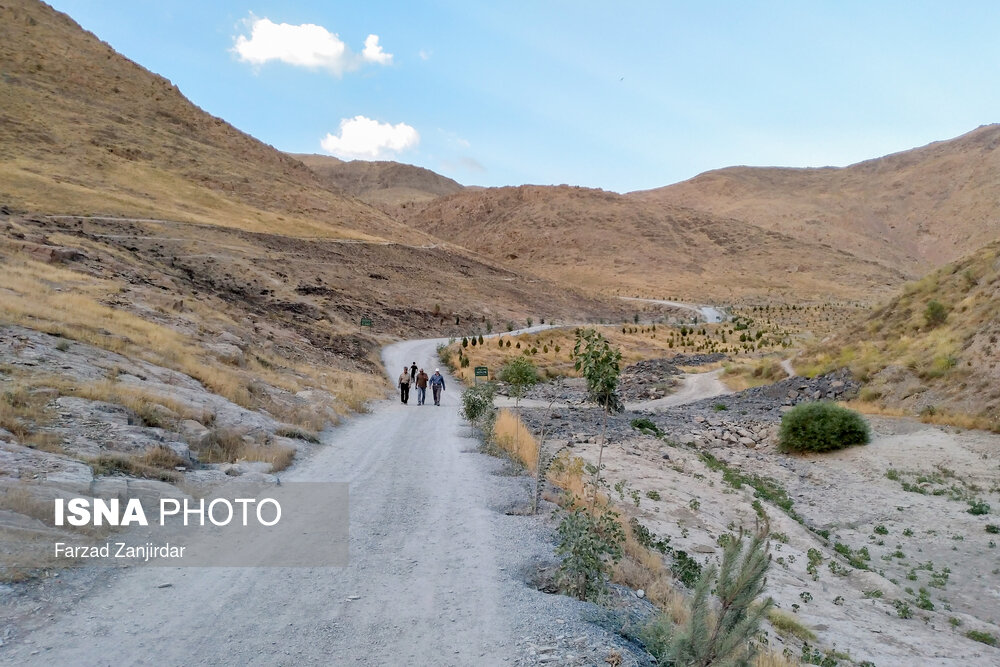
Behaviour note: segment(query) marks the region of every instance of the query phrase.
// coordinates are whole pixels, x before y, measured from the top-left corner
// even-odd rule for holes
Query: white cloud
[[[366,38],[364,48],[362,54],[364,60],[383,65],[391,64],[394,55],[385,52],[379,44],[379,38],[376,34],[371,34]]]
[[[321,141],[322,149],[336,156],[347,159],[366,159],[371,160],[384,159],[404,150],[415,147],[420,141],[419,133],[412,127],[402,122],[395,125],[380,122],[359,115],[349,119],[341,119],[339,135],[328,133]]]
[[[233,49],[241,61],[257,66],[276,60],[295,66],[328,70],[339,77],[345,72],[357,69],[365,62],[387,65],[392,62],[393,54],[386,53],[378,43],[379,37],[373,34],[366,39],[364,50],[360,56],[352,52],[336,33],[332,33],[322,26],[313,24],[292,25],[285,23],[275,23],[266,18],[257,18],[252,15],[246,22],[250,30],[249,37],[242,34],[236,37]]]
[[[425,61],[429,60],[431,56],[431,52],[427,50],[423,49],[421,49],[418,53],[418,54],[421,59]]]

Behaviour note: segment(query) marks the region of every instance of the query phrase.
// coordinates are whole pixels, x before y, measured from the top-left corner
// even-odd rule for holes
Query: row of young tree
[[[760,601],[770,560],[765,530],[746,539],[742,535],[726,544],[720,565],[705,568],[692,593],[687,621],[677,626],[666,613],[657,614],[641,634],[648,649],[661,664],[686,665],[749,665],[755,656],[755,642],[761,622],[773,604],[770,598]],[[563,517],[557,529],[557,552],[562,558],[558,576],[562,590],[579,598],[598,601],[604,596],[609,567],[622,558],[625,534],[620,515],[608,504],[598,504],[599,491],[605,485],[602,474],[609,416],[625,409],[619,393],[622,353],[595,329],[577,329],[573,351],[574,366],[586,381],[588,399],[601,409],[602,418],[597,465],[586,467],[590,475],[588,499],[581,506],[574,497],[567,498]],[[493,403],[495,388],[491,382],[468,389],[463,396],[463,417],[490,434],[497,415]],[[542,378],[529,358],[520,356],[508,360],[497,376],[507,386],[519,417],[521,397]],[[547,469],[562,450],[549,454],[544,453],[545,432],[540,433],[531,510],[536,512]]]

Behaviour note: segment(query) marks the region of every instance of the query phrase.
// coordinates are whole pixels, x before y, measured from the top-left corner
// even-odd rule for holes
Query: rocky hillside
[[[1000,259],[1000,242],[994,242],[968,257],[939,269],[919,281],[907,285],[902,292],[863,321],[811,350],[796,362],[796,369],[810,374],[847,365],[866,385],[861,394],[862,399],[933,419],[949,413],[970,416],[967,425],[1000,429]]]
[[[821,243],[805,241],[734,219],[604,191],[575,187],[521,186],[466,191],[406,209],[402,219],[421,230],[453,241],[516,270],[611,295],[727,301],[749,296],[779,298],[791,292],[803,300],[833,296],[865,297],[901,283],[901,273]]]
[[[707,172],[688,181],[655,190],[633,193],[629,197],[665,205],[692,207],[718,215],[733,217],[804,240],[817,241],[916,277],[943,264],[961,258],[1000,236],[1000,124],[983,126],[958,138],[840,168],[798,169],[734,167]]]
[[[122,56],[65,15],[36,0],[9,0],[0,5],[0,73],[0,203],[21,210],[77,214],[97,213],[173,219],[296,235],[419,241],[419,237],[383,214],[356,200],[331,191],[320,178],[300,162],[272,148],[197,108],[170,82]]]
[[[425,168],[391,161],[343,161],[331,156],[304,154],[291,154],[305,164],[317,174],[323,182],[352,196],[374,205],[391,207],[423,202],[442,196],[453,194],[463,190],[463,186],[455,181]]]

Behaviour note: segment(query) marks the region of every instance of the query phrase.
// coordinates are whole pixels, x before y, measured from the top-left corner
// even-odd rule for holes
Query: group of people
[[[417,405],[425,405],[427,385],[431,386],[434,404],[439,407],[441,394],[445,389],[445,381],[437,368],[432,376],[428,376],[422,367],[419,370],[415,360],[409,368],[404,366],[403,371],[398,380],[397,386],[400,390],[400,396],[402,404],[407,404],[411,385],[415,385],[417,393]]]

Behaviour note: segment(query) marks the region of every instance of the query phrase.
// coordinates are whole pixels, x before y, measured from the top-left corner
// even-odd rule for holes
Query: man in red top
[[[425,371],[421,368],[415,378],[415,382],[417,390],[417,395],[418,405],[424,405],[426,396],[426,390],[429,378]]]

